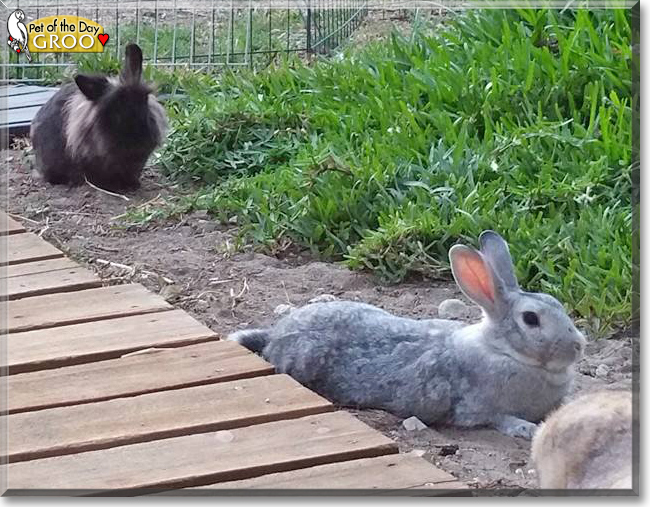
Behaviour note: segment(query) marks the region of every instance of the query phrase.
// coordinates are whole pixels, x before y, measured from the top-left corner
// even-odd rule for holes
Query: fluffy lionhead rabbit
[[[53,184],[64,184],[77,185],[84,182],[84,177],[97,186],[110,190],[131,190],[139,187],[139,180],[143,167],[154,149],[162,143],[167,127],[166,112],[152,94],[152,89],[142,81],[142,51],[136,44],[129,44],[126,48],[125,64],[119,78],[100,75],[77,75],[74,81],[65,85],[39,110],[34,119],[30,134],[36,157],[36,166],[46,181]]]
[[[618,390],[598,392],[582,396],[558,409],[540,426],[533,439],[532,446],[532,460],[537,471],[540,487],[546,489],[632,489],[632,428],[633,420],[631,392]]]
[[[289,375],[339,405],[383,409],[402,417],[416,416],[426,424],[449,424],[462,427],[491,426],[508,435],[531,438],[537,422],[560,403],[572,386],[575,363],[581,355],[586,342],[559,302],[550,295],[524,292],[518,286],[507,244],[496,232],[486,231],[480,235],[481,251],[462,245],[453,246],[449,253],[454,278],[466,296],[482,307],[484,316],[481,322],[471,325],[441,319],[419,320],[398,317],[366,304],[342,301],[309,304],[286,315],[269,328],[244,330],[233,333],[229,338],[262,355],[280,371]]]

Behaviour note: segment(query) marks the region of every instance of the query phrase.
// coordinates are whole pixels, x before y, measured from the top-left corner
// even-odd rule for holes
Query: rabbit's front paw
[[[519,437],[531,440],[538,426],[537,424],[512,416],[506,415],[496,421],[495,426],[497,430],[506,435],[513,437]]]

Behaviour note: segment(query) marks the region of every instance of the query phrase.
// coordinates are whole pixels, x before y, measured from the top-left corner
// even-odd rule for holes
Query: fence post
[[[310,1],[308,1],[308,5],[306,15],[306,50],[307,54],[312,54],[311,27],[311,12]]]
[[[248,14],[247,32],[246,39],[246,57],[248,60],[248,64],[251,69],[253,68],[253,43],[252,39],[253,23],[253,10],[252,3],[253,2],[249,1]]]

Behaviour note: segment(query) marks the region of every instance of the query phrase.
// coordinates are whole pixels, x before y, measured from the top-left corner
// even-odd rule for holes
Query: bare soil
[[[199,211],[174,221],[156,222],[141,228],[128,223],[122,215],[129,208],[183,192],[151,169],[146,171],[141,189],[124,200],[98,191],[88,186],[73,188],[47,186],[33,175],[22,150],[0,152],[7,171],[7,193],[0,198],[0,207],[78,262],[96,271],[108,284],[135,281],[162,295],[172,304],[185,310],[222,336],[242,327],[269,323],[275,319],[274,309],[281,304],[301,305],[320,294],[332,294],[340,298],[364,301],[401,315],[417,318],[436,317],[438,304],[445,299],[463,297],[452,283],[427,280],[415,280],[391,286],[380,285],[370,274],[353,272],[337,264],[316,261],[306,253],[285,251],[280,258],[258,253],[249,247],[237,251],[233,249],[237,230],[236,224],[220,225]],[[504,436],[490,429],[462,430],[451,428],[430,428],[420,431],[406,431],[398,418],[381,411],[353,411],[362,420],[397,441],[402,452],[414,452],[476,488],[530,488],[536,486],[536,479],[529,462],[529,441]],[[591,342],[579,367],[577,390],[581,392],[607,388],[630,388],[632,371],[632,338],[628,337]],[[479,309],[473,309],[472,320],[479,317]]]

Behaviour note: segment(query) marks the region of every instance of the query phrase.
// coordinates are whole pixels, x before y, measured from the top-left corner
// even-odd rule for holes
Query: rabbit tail
[[[230,334],[227,339],[231,341],[235,341],[237,342],[251,351],[257,353],[261,353],[268,343],[269,337],[268,331],[264,329],[245,329]]]

